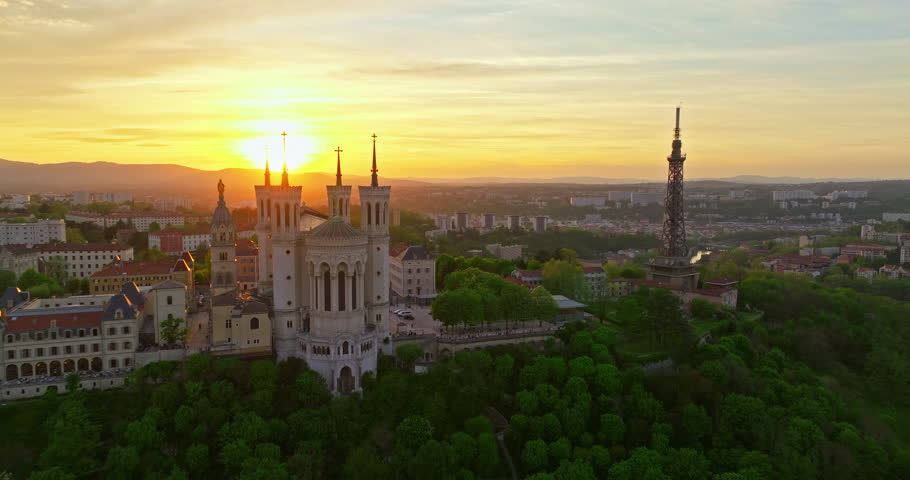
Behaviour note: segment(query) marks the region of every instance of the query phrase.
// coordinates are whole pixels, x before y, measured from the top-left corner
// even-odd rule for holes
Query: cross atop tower
[[[377,136],[374,132],[372,136],[373,142],[373,146],[372,167],[371,171],[372,175],[371,186],[374,187],[378,187],[378,171],[376,157],[376,140]]]
[[[282,176],[282,186],[289,186],[288,174],[287,167],[287,159],[286,140],[287,134],[285,130],[281,134],[283,138],[283,155],[284,153]]]
[[[337,160],[336,181],[336,185],[341,187],[342,183],[342,177],[340,161],[340,154],[344,151],[338,146],[335,151],[337,154]]]
[[[264,150],[265,150],[265,174],[264,172],[265,179],[264,186],[271,186],[270,176],[271,178],[269,167],[269,154],[268,156],[269,149],[267,145]]]

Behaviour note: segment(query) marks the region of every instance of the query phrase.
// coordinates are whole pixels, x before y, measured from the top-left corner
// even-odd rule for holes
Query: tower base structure
[[[671,287],[681,288],[687,290],[691,290],[697,288],[699,275],[689,257],[676,257],[660,256],[652,259],[649,263],[646,275],[647,280]]]

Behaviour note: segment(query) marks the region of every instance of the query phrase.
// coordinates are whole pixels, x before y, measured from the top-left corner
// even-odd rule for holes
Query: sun
[[[312,130],[300,122],[281,120],[258,120],[244,123],[243,130],[251,134],[237,141],[237,153],[246,158],[250,164],[260,168],[264,168],[266,155],[268,155],[270,167],[273,171],[279,171],[286,158],[289,170],[299,170],[308,164],[314,154],[318,152],[315,137],[311,134]],[[286,137],[282,137],[282,132],[287,132]]]

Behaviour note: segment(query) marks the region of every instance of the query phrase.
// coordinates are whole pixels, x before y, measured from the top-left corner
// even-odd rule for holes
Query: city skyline
[[[287,130],[291,171],[334,172],[335,148],[341,145],[344,171],[359,175],[368,173],[372,132],[378,133],[382,176],[440,178],[491,176],[526,178],[577,176],[658,179],[665,175],[664,155],[672,139],[672,110],[681,102],[686,113],[681,130],[693,162],[687,163],[688,178],[713,178],[749,174],[825,177],[910,178],[902,153],[903,126],[910,120],[910,66],[903,60],[910,38],[904,29],[910,10],[890,2],[809,4],[794,2],[710,2],[697,6],[663,2],[640,2],[634,6],[579,2],[472,2],[459,4],[398,2],[333,5],[272,0],[251,5],[241,2],[201,2],[127,3],[0,0],[0,43],[8,45],[0,62],[13,74],[0,78],[0,159],[40,163],[108,161],[122,163],[173,163],[202,169],[261,168],[269,146],[274,170],[282,162],[279,132]]]

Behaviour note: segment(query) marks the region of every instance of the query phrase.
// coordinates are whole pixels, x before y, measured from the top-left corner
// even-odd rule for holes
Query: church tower
[[[342,185],[342,178],[340,158],[340,153],[344,151],[339,146],[335,151],[338,155],[337,160],[336,181],[335,185],[327,185],[328,214],[330,218],[337,217],[341,217],[345,223],[350,224],[350,200],[352,189],[351,185]]]
[[[220,179],[218,184],[219,200],[213,215],[211,226],[211,233],[212,241],[210,249],[211,257],[211,269],[210,274],[211,292],[213,296],[235,291],[237,287],[237,274],[238,266],[236,260],[235,240],[236,236],[231,214],[225,203],[224,196],[225,185]]]
[[[380,186],[378,180],[378,172],[376,154],[376,137],[373,133],[372,177],[370,186],[360,186],[361,215],[360,228],[367,235],[368,241],[364,299],[367,306],[367,323],[375,325],[381,331],[387,330],[389,310],[389,216],[390,186]]]

